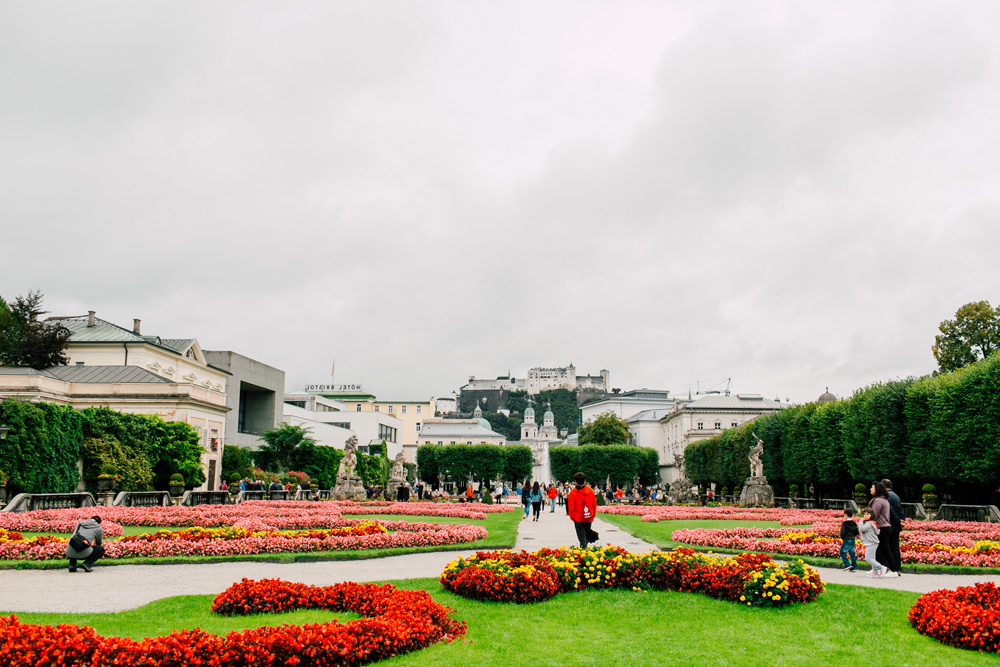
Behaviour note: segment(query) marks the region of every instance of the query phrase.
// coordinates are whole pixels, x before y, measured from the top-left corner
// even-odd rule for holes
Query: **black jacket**
[[[897,494],[891,490],[888,490],[890,508],[891,518],[901,523],[906,520],[905,512],[902,506],[901,500]]]
[[[840,538],[844,541],[852,540],[858,537],[860,533],[860,530],[856,522],[852,519],[846,519],[842,524],[840,530]]]

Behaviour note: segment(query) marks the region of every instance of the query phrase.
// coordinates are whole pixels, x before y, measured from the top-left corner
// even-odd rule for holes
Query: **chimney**
[[[87,327],[92,327],[96,326],[95,319],[96,312],[91,310],[92,311],[88,311],[88,320]]]
[[[140,328],[141,320],[139,319],[134,319],[133,322],[133,332],[138,335],[140,335]]]

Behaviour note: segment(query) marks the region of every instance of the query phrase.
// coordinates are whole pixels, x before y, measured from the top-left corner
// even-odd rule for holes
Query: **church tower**
[[[546,403],[546,410],[543,416],[543,423],[541,431],[543,437],[555,439],[557,437],[556,432],[556,428],[554,425],[554,415],[551,409],[551,403],[550,401]]]
[[[536,440],[538,436],[538,428],[535,422],[535,413],[533,408],[531,399],[529,397],[527,407],[524,413],[524,420],[521,426],[521,441],[530,440]]]

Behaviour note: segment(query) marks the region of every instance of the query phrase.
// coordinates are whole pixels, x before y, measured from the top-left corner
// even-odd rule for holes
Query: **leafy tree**
[[[941,334],[935,337],[935,345],[931,348],[935,358],[938,362],[940,372],[953,371],[985,358],[1000,348],[1000,307],[994,309],[987,300],[963,305],[956,312],[954,320],[946,320],[940,323],[939,329]]]
[[[234,445],[225,445],[223,450],[222,465],[222,478],[228,480],[233,473],[237,474],[241,480],[242,479],[250,476],[250,471],[254,464],[253,457],[253,450],[247,447],[241,447]]]
[[[69,360],[64,351],[71,334],[69,330],[60,325],[38,321],[38,316],[46,313],[41,306],[44,296],[38,291],[30,291],[26,297],[17,296],[10,306],[0,297],[0,365],[29,367],[39,369],[68,364]]]
[[[441,473],[439,465],[439,455],[445,446],[441,445],[428,444],[417,447],[416,459],[419,473],[421,480],[432,485],[432,488],[436,489],[439,482],[439,474]]]
[[[282,422],[278,427],[264,431],[260,437],[264,442],[255,458],[256,462],[264,469],[273,472],[280,472],[298,469],[294,467],[297,450],[303,445],[315,445],[315,439],[310,436],[311,429],[300,425],[294,425]]]
[[[518,441],[520,438],[520,432],[522,420],[516,417],[508,417],[499,413],[484,413],[483,417],[490,423],[492,430],[503,435],[509,441]]]
[[[530,447],[523,445],[507,445],[502,448],[505,459],[503,473],[503,479],[511,481],[520,480],[531,476],[533,468],[534,459]]]
[[[627,423],[609,410],[589,421],[579,428],[579,445],[598,445],[602,446],[626,444],[630,443],[630,432]]]
[[[638,474],[642,484],[653,484],[659,479],[659,461],[657,452],[653,449],[626,445],[587,445],[578,447],[560,446],[550,448],[549,453],[552,474],[558,481],[570,481],[576,472],[583,472],[593,486],[603,486],[609,476],[613,486],[624,486],[631,483]]]

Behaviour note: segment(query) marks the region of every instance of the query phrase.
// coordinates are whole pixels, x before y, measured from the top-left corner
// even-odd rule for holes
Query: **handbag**
[[[77,535],[79,529],[78,525],[69,541],[69,544],[72,549],[78,552],[82,552],[91,547],[91,543]]]

